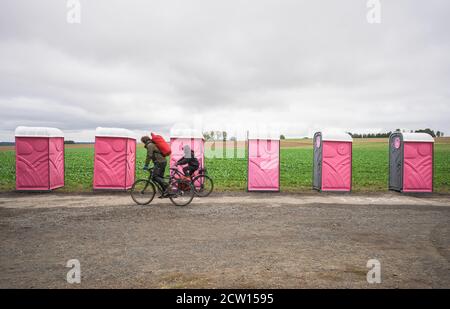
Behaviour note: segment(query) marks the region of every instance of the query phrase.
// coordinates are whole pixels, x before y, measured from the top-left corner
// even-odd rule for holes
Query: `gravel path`
[[[149,288],[210,287],[239,288],[314,288],[318,287],[393,288],[426,288],[431,287],[450,288],[450,195],[406,196],[394,193],[380,194],[252,194],[248,193],[218,194],[202,199],[196,198],[190,206],[182,208],[174,206],[167,200],[156,200],[149,206],[135,206],[127,194],[0,194],[0,288],[50,287],[67,288],[79,287],[110,288],[140,287]],[[66,261],[77,258],[81,264],[81,284],[70,285],[66,281]],[[367,284],[367,260],[377,258],[381,264],[382,284]]]

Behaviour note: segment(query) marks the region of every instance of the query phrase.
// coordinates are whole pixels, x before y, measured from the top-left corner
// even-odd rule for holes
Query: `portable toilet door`
[[[94,159],[94,169],[93,186],[94,190],[104,189],[113,190],[126,190],[131,188],[134,182],[135,178],[136,150],[136,139],[133,132],[125,129],[117,128],[102,128],[100,127],[96,129]]]
[[[170,135],[171,156],[170,157],[170,167],[175,169],[175,163],[184,156],[183,146],[187,145],[190,146],[199,162],[199,169],[204,168],[204,139],[203,135],[200,130],[190,129],[182,129],[180,130],[171,130]],[[178,166],[178,169],[181,173],[183,170],[183,166]]]
[[[402,191],[403,187],[403,167],[404,157],[403,138],[402,133],[394,133],[390,135],[389,142],[389,190]]]
[[[408,133],[394,132],[389,139],[389,190],[404,192],[433,192],[433,171],[434,149],[434,140],[432,136],[426,133]]]
[[[320,190],[321,190],[322,186],[321,187],[322,181],[322,140],[321,136],[322,136],[321,132],[317,132],[314,136],[313,141],[313,189]]]
[[[279,135],[261,134],[254,134],[249,131],[248,140],[248,152],[247,191],[272,191],[276,192],[280,191],[280,142]]]
[[[56,128],[34,127],[25,127],[16,127],[15,134],[16,164],[16,190],[22,191],[35,190],[41,190],[48,191],[64,186],[64,137],[63,132]]]
[[[344,192],[351,191],[352,185],[352,138],[349,134],[342,132],[323,131],[315,133],[313,140],[313,189],[321,191],[340,191]]]

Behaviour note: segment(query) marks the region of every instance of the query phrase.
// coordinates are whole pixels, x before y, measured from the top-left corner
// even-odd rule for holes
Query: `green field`
[[[355,141],[353,148],[353,191],[383,191],[387,190],[388,172],[388,151],[386,142],[374,141]],[[281,148],[281,191],[305,191],[311,189],[312,167],[312,147],[310,143],[306,142]],[[92,191],[93,161],[93,146],[85,147],[66,147],[65,171],[65,187],[57,191]],[[205,160],[209,175],[214,179],[215,187],[218,191],[233,190],[246,190],[246,158],[223,159],[211,158]],[[447,141],[435,144],[435,168],[434,183],[436,192],[450,192],[450,144]],[[15,189],[15,159],[13,150],[2,150],[0,154],[0,191],[9,191]],[[146,177],[146,173],[141,170],[145,156],[145,150],[139,145],[137,155],[137,177]]]

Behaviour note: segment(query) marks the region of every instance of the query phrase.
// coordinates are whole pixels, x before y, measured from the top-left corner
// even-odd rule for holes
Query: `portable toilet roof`
[[[131,131],[127,129],[119,128],[113,128],[97,127],[96,129],[96,133],[95,135],[99,137],[109,137],[128,138],[137,140],[136,139],[136,135]]]
[[[34,127],[20,126],[16,128],[15,132],[15,136],[18,137],[64,137],[64,135],[62,131],[56,128],[46,127]]]
[[[249,131],[248,134],[248,139],[251,140],[257,140],[255,139],[264,140],[280,140],[280,136],[279,132],[271,131]]]
[[[401,133],[404,142],[435,142],[434,138],[429,134],[427,133]]]
[[[204,139],[204,137],[201,131],[197,129],[172,129],[170,132],[170,138],[195,138]]]
[[[353,142],[353,139],[350,134],[343,131],[333,130],[325,130],[317,132],[321,134],[322,141],[338,141],[349,142]]]

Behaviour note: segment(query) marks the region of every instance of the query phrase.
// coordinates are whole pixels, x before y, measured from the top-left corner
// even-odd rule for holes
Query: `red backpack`
[[[162,136],[152,133],[151,132],[151,136],[153,141],[164,157],[168,156],[171,154],[171,150],[170,145],[166,142]]]

